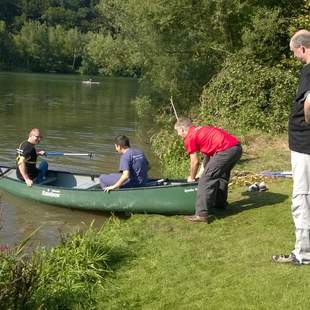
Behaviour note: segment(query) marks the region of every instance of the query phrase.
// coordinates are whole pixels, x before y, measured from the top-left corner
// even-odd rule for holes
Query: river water
[[[145,123],[138,122],[136,110],[130,101],[136,97],[138,90],[138,83],[135,79],[113,78],[95,78],[101,84],[91,85],[83,84],[81,80],[89,78],[74,75],[29,74],[19,73],[0,73],[0,139],[1,143],[0,156],[0,162],[11,165],[15,163],[15,150],[21,142],[27,139],[27,133],[30,128],[37,127],[43,131],[43,139],[38,147],[48,151],[56,151],[69,153],[94,152],[94,158],[66,156],[48,158],[49,167],[86,172],[112,172],[118,169],[119,156],[114,149],[114,137],[119,134],[126,134],[130,139],[132,146],[140,148],[144,150],[152,166],[151,176],[159,176],[159,168],[149,148],[149,139],[148,130],[152,124],[151,120]],[[93,220],[95,226],[100,226],[107,220],[107,214],[95,213],[63,209],[58,207],[40,204],[30,201],[19,199],[0,191],[0,244],[6,244],[11,246],[22,240],[40,226],[40,229],[32,239],[33,244],[52,245],[57,243],[61,234],[70,232],[88,226]]]

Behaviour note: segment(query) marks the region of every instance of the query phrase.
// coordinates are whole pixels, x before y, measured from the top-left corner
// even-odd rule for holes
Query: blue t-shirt
[[[147,181],[148,162],[144,154],[141,150],[137,149],[129,148],[126,153],[121,155],[119,168],[120,172],[124,172],[122,171],[127,170],[129,171],[129,179],[126,183],[127,186],[139,186],[144,185]]]

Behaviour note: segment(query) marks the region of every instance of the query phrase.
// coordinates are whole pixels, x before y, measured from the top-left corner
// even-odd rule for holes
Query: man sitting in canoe
[[[40,143],[42,136],[38,128],[34,128],[29,131],[28,140],[21,143],[17,150],[17,156],[16,160],[17,170],[16,168],[17,177],[25,182],[30,187],[35,183],[39,183],[43,180],[46,175],[48,168],[48,163],[42,160],[38,168],[36,167],[37,157],[39,155],[43,155],[46,153],[42,150],[36,150],[35,145]]]
[[[123,135],[120,135],[115,138],[115,148],[117,152],[121,154],[119,168],[120,173],[106,174],[100,175],[100,184],[103,190],[107,192],[119,188],[137,187],[145,185],[147,181],[147,173],[149,166],[148,161],[142,151],[138,149],[132,148],[130,146],[129,138]]]

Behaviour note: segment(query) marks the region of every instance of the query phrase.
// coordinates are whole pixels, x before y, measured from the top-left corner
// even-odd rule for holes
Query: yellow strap
[[[34,164],[38,163],[36,162],[27,161],[25,158],[24,162],[25,160],[25,163]],[[17,163],[19,163],[20,158],[24,156],[22,156],[18,155],[16,158]]]
[[[17,154],[16,161],[18,165],[19,163],[19,161],[21,157],[24,157],[25,161],[25,163],[34,164],[38,163],[36,162],[27,161],[25,157],[20,155],[17,150],[18,155]],[[16,149],[19,150],[21,150],[21,147],[23,143],[27,142],[27,140],[24,140],[24,141],[20,143],[19,147]]]

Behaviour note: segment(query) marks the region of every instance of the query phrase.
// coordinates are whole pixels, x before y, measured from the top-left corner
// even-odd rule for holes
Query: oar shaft
[[[92,157],[93,154],[91,153],[72,153],[56,152],[45,152],[46,154],[46,156],[87,156]]]

